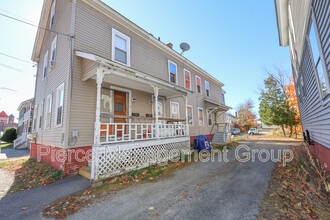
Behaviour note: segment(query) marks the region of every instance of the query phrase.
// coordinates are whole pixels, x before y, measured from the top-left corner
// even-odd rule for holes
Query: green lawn
[[[0,144],[0,149],[12,149],[13,147],[13,143],[3,143],[5,144]]]

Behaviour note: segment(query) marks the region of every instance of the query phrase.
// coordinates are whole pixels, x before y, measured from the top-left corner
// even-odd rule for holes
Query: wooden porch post
[[[158,99],[159,87],[157,86],[152,86],[154,90],[154,95],[155,99],[154,103],[155,102],[154,106],[155,116],[155,126],[156,138],[159,138],[159,127],[158,112]]]
[[[101,98],[101,91],[102,83],[104,75],[104,71],[100,68],[98,68],[97,71],[97,89],[96,106],[96,116],[94,132],[94,144],[100,144],[100,125],[101,127],[100,118]]]

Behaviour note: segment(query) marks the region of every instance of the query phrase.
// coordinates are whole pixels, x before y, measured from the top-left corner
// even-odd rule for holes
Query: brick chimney
[[[167,46],[171,48],[172,50],[173,48],[172,49],[173,45],[172,43],[168,43]]]

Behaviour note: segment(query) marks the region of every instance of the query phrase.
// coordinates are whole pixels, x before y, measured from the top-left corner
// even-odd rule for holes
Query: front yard
[[[5,149],[12,149],[13,147],[13,143],[3,143],[1,144],[0,145],[0,150]]]
[[[63,178],[63,172],[56,170],[50,165],[46,163],[42,162],[38,162],[34,159],[30,158],[25,158],[21,159],[18,159],[0,162],[0,168],[8,171],[14,173],[15,179],[13,184],[8,192],[10,194],[30,189],[34,188],[54,182]]]

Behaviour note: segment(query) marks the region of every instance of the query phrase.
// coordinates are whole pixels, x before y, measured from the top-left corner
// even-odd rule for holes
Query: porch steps
[[[79,174],[84,177],[90,180],[91,180],[91,167],[87,166],[85,167],[79,168]]]
[[[212,140],[212,144],[226,144],[226,143],[223,137],[223,133],[222,133],[216,132],[218,133],[215,133],[213,138]]]

